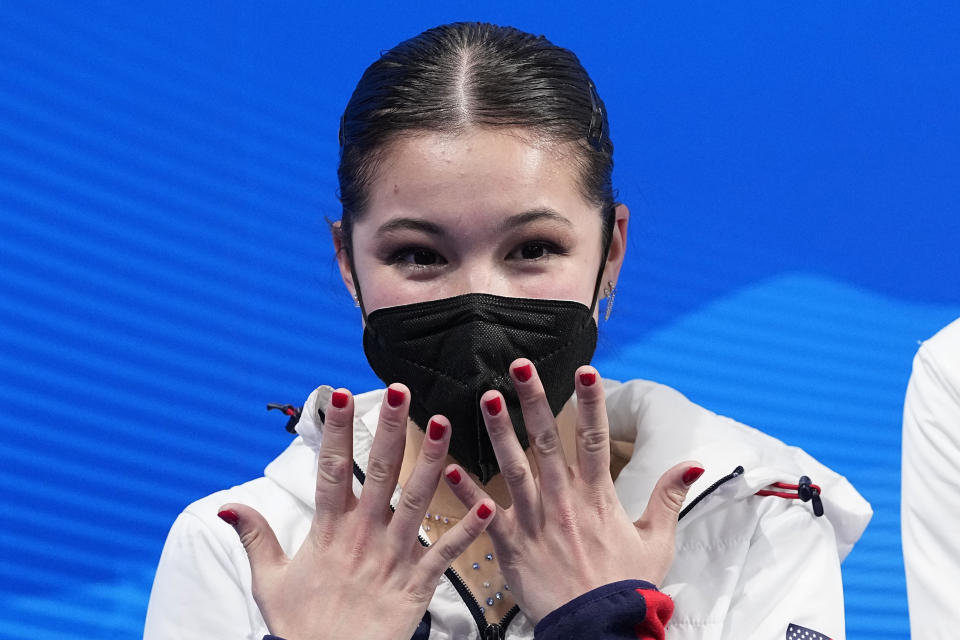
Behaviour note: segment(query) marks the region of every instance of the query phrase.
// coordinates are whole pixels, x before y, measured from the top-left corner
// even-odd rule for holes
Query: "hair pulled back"
[[[572,159],[576,163],[583,197],[602,208],[605,243],[610,233],[613,198],[612,182],[613,148],[609,133],[606,111],[592,81],[574,53],[545,39],[519,30],[486,23],[464,22],[439,26],[394,46],[366,69],[347,105],[340,125],[339,193],[343,211],[340,230],[345,250],[351,251],[353,221],[366,210],[369,187],[388,145],[400,137],[424,131],[458,133],[472,126],[521,128],[544,142],[576,144]]]

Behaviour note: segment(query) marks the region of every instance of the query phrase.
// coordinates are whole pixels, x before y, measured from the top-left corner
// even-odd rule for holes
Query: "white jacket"
[[[783,639],[790,623],[816,630],[836,640],[845,636],[840,563],[862,533],[872,514],[870,507],[846,480],[802,452],[751,428],[705,410],[666,386],[640,380],[622,384],[605,380],[612,437],[635,442],[635,453],[616,481],[618,495],[632,518],[639,518],[657,479],[669,467],[688,458],[702,462],[707,472],[692,486],[678,530],[676,559],[661,588],[675,599],[675,612],[666,632],[670,640]],[[329,386],[312,392],[297,428],[300,436],[266,468],[264,477],[209,496],[190,505],[173,524],[158,567],[149,606],[144,637],[148,640],[179,638],[260,639],[267,631],[252,597],[250,571],[246,556],[233,529],[216,518],[218,507],[227,502],[245,503],[259,510],[271,524],[286,552],[292,556],[306,535],[312,517],[316,458],[322,434],[317,412],[329,396]],[[477,624],[450,582],[443,578],[430,605],[431,640],[479,638]],[[359,467],[365,470],[383,390],[356,396],[354,456]],[[810,502],[753,495],[773,482],[797,483],[804,474],[821,487],[825,517],[814,517]],[[529,640],[534,636],[531,622],[520,612],[507,627],[506,640]],[[700,498],[701,494],[740,465],[746,470]]]
[[[960,624],[960,541],[955,533],[960,511],[960,494],[957,489],[960,466],[960,318],[921,345],[915,358],[904,405],[901,510],[902,539],[912,637],[925,640],[956,638]]]

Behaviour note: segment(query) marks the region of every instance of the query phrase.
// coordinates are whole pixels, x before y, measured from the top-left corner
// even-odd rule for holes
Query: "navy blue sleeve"
[[[548,614],[535,626],[535,640],[570,640],[579,639],[604,640],[664,640],[664,629],[673,611],[673,602],[668,596],[660,592],[650,583],[638,580],[625,580],[600,587],[576,598]]]

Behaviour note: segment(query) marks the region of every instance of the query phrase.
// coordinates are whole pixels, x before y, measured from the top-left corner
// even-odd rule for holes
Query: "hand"
[[[249,557],[253,595],[271,633],[292,640],[306,640],[315,638],[410,639],[424,613],[443,572],[489,524],[495,506],[492,500],[480,500],[460,523],[429,548],[422,547],[417,536],[422,519],[436,489],[450,440],[450,422],[439,416],[432,418],[415,467],[393,514],[388,506],[397,483],[405,442],[410,393],[403,385],[393,384],[385,395],[360,499],[352,492],[353,399],[345,389],[334,392],[325,415],[323,444],[319,452],[315,498],[316,512],[306,539],[293,558],[286,557],[267,521],[255,509],[239,504],[224,504],[219,516],[234,526]]]
[[[586,365],[577,370],[576,390],[578,401],[576,462],[568,463],[564,455],[558,430],[536,371],[529,360],[519,359],[510,366],[539,475],[536,479],[518,441],[500,392],[489,391],[481,397],[482,414],[514,505],[498,512],[489,529],[503,575],[525,613],[536,623],[548,613],[592,589],[624,579],[641,579],[659,585],[672,563],[678,515],[688,488],[703,471],[696,463],[682,463],[668,470],[659,480],[641,520],[632,523],[618,500],[610,473],[610,441],[603,389],[595,369]],[[448,483],[461,501],[468,506],[487,496],[452,464],[445,471]]]

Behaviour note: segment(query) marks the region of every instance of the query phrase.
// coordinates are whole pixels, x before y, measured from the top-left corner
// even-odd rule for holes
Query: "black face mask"
[[[502,392],[520,444],[526,449],[529,442],[516,392],[508,371],[510,363],[521,356],[531,360],[538,371],[552,412],[556,416],[574,391],[576,368],[590,362],[597,342],[597,327],[590,309],[579,302],[542,299],[509,298],[475,293],[444,299],[380,309],[368,314],[363,339],[365,353],[374,372],[384,383],[401,382],[411,389],[410,416],[422,430],[433,414],[443,414],[452,424],[450,455],[485,484],[500,471],[480,410],[480,396],[489,389]]]

